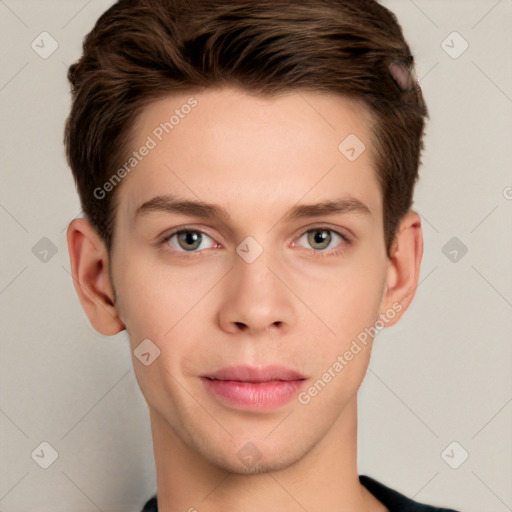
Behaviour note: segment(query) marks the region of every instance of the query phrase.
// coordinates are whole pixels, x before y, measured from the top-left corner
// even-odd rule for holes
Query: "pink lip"
[[[306,377],[291,369],[280,366],[252,367],[247,366],[237,366],[224,368],[211,374],[203,376],[202,379],[208,391],[223,402],[239,408],[260,409],[272,409],[284,405],[297,395]]]

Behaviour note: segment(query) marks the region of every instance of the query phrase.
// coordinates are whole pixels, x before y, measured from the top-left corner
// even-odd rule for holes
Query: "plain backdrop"
[[[368,375],[360,391],[359,472],[373,477],[416,500],[469,512],[504,512],[512,510],[512,229],[512,2],[508,0],[384,0],[384,4],[397,14],[417,61],[416,71],[430,112],[421,171],[414,206],[423,218],[425,250],[420,284],[412,306],[398,325],[383,331],[376,340]],[[0,395],[0,512],[139,511],[156,489],[148,411],[134,377],[126,333],[106,338],[93,331],[80,305],[72,283],[66,240],[66,225],[81,212],[71,173],[64,159],[63,126],[70,107],[67,67],[79,57],[83,39],[111,0],[0,0],[0,55],[1,160],[0,219],[2,230],[0,280],[1,332]],[[46,470],[42,466],[56,458]]]

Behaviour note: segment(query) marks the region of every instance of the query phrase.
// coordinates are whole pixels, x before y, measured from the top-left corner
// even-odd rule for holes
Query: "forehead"
[[[372,155],[371,117],[366,108],[358,102],[332,94],[304,91],[289,92],[270,97],[257,96],[232,88],[224,88],[177,94],[152,102],[142,111],[133,130],[132,149],[140,154],[143,147],[150,147],[123,181],[119,202],[124,214],[133,222],[137,207],[155,196],[167,193],[197,199],[228,204],[237,209],[252,209],[253,213],[270,205],[274,208],[303,200],[325,199],[325,195],[352,195],[370,205],[370,209],[380,209],[381,201]]]

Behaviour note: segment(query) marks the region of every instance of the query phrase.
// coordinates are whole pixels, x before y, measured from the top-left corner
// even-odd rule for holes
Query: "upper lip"
[[[289,381],[302,380],[307,377],[294,370],[283,366],[273,365],[259,367],[249,366],[232,366],[223,368],[213,373],[203,376],[210,379],[245,382],[258,383],[276,381]]]

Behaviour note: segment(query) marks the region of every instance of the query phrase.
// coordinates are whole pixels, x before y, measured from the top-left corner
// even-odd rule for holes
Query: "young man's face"
[[[406,308],[391,291],[397,282],[396,271],[386,254],[383,230],[383,202],[371,154],[370,123],[363,108],[337,96],[302,92],[266,99],[226,88],[176,96],[155,102],[144,109],[135,130],[134,151],[145,145],[152,147],[121,184],[111,265],[112,278],[117,294],[117,310],[130,336],[132,353],[147,338],[143,359],[151,361],[159,349],[159,356],[147,365],[132,356],[136,375],[160,437],[229,471],[249,473],[287,467],[354,425],[356,392],[366,372],[374,329],[394,323]],[[203,201],[225,211],[225,218],[190,209],[139,208],[159,195],[179,201]],[[339,211],[302,211],[303,215],[293,216],[295,208],[327,202],[339,203]],[[181,115],[170,131],[161,129],[177,108]],[[191,108],[182,108],[192,96],[198,102]],[[187,233],[163,239],[173,231],[186,229]],[[241,366],[235,374],[223,370]]]

